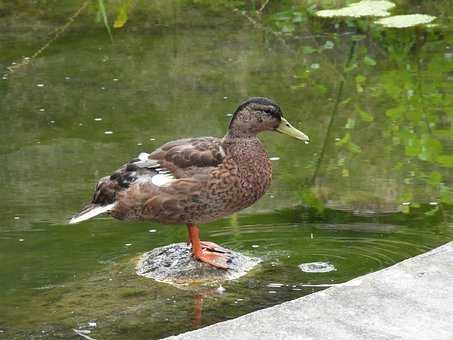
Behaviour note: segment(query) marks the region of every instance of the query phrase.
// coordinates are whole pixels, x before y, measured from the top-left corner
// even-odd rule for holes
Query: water
[[[358,34],[354,25],[337,26],[308,17],[303,25],[296,23],[293,33],[275,34],[291,23],[271,16],[288,9],[282,5],[270,7],[264,21],[267,31],[249,25],[248,19],[226,7],[165,4],[159,2],[132,10],[126,28],[114,31],[113,45],[101,24],[95,24],[92,9],[85,11],[64,34],[35,59],[0,80],[0,194],[1,199],[0,226],[0,338],[80,338],[73,330],[91,331],[90,336],[101,339],[147,339],[167,336],[235,317],[311,293],[385,267],[453,240],[451,154],[452,40],[444,8],[426,5],[415,8],[420,12],[438,16],[445,27],[419,36],[413,31]],[[182,290],[139,277],[133,272],[136,261],[143,252],[187,238],[185,226],[150,223],[124,223],[104,217],[75,226],[66,225],[68,218],[88,200],[95,181],[142,152],[150,151],[169,140],[190,136],[223,136],[231,113],[242,99],[258,95],[271,97],[281,105],[287,119],[311,137],[308,145],[271,133],[261,136],[275,167],[273,185],[262,201],[237,215],[201,227],[203,238],[263,260],[259,267],[244,278],[218,286]],[[19,16],[13,16],[6,4],[0,40],[6,51],[0,57],[0,71],[32,54],[48,41],[49,34],[77,9],[78,2],[69,1],[49,9],[36,5],[45,12],[35,13],[25,2],[19,6]],[[302,272],[300,263],[327,262],[337,270],[321,273]],[[401,10],[410,8],[407,1]]]

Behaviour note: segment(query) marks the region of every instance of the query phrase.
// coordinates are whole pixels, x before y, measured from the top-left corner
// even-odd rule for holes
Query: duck
[[[263,196],[271,184],[272,174],[272,164],[258,136],[262,132],[270,131],[281,133],[308,143],[309,137],[289,123],[283,116],[281,108],[272,100],[264,97],[252,97],[240,104],[232,115],[226,135],[222,138],[212,137],[185,138],[167,142],[150,153],[143,152],[108,176],[101,178],[96,185],[91,201],[79,212],[70,219],[69,224],[79,223],[103,214],[108,214],[112,217],[121,220],[150,220],[165,224],[186,224],[188,229],[188,242],[191,246],[191,254],[197,260],[219,269],[228,270],[232,261],[231,252],[216,243],[200,240],[199,225],[221,219],[250,206]]]

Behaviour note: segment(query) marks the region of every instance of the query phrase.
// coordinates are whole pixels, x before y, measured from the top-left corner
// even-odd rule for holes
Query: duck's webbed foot
[[[221,253],[213,251],[205,250],[201,250],[201,252],[193,254],[196,259],[200,261],[211,265],[217,268],[226,270],[229,269],[229,265],[231,262],[231,257],[229,253]]]
[[[207,263],[217,268],[224,269],[229,269],[229,265],[231,262],[231,253],[226,249],[222,247],[215,243],[207,241],[200,241],[199,236],[199,230],[197,225],[188,224],[189,237],[189,241],[192,246],[192,253],[194,257],[198,260],[202,262]]]
[[[207,241],[200,241],[201,247],[204,250],[208,250],[212,252],[223,253],[230,253],[230,251],[217,244],[213,242]]]

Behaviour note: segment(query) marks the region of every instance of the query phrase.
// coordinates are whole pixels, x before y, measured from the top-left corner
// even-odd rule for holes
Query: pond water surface
[[[235,317],[311,293],[385,267],[453,240],[452,201],[453,34],[449,34],[449,19],[440,5],[418,8],[439,17],[440,28],[398,31],[366,28],[362,22],[332,22],[315,19],[301,7],[270,6],[262,19],[244,5],[258,24],[228,6],[216,8],[203,2],[175,4],[137,5],[129,14],[129,20],[123,29],[114,31],[112,44],[102,25],[94,22],[95,12],[89,6],[69,28],[28,64],[8,71],[7,67],[38,50],[79,6],[72,1],[55,6],[52,11],[23,2],[15,15],[3,4],[0,67],[4,78],[0,82],[0,338],[80,339],[73,329],[97,339],[147,339],[164,337]],[[219,285],[180,289],[137,276],[134,269],[138,256],[152,248],[186,240],[186,227],[148,222],[125,223],[104,217],[73,226],[66,222],[88,199],[96,181],[142,151],[150,151],[169,140],[192,136],[222,136],[238,103],[251,96],[267,96],[279,103],[288,119],[312,138],[309,145],[273,133],[261,136],[275,167],[273,185],[265,197],[252,207],[228,218],[201,227],[203,238],[263,260],[259,267],[239,280]],[[322,273],[301,271],[299,264],[324,261],[336,269]],[[411,1],[400,1],[401,9],[410,8]]]

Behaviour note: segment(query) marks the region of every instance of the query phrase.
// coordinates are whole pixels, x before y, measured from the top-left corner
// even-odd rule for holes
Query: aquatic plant
[[[423,14],[410,14],[408,15],[402,15],[392,16],[380,19],[375,21],[375,23],[383,26],[387,28],[403,28],[412,27],[420,25],[427,24],[431,23],[437,17]]]
[[[383,1],[363,0],[359,2],[351,4],[345,7],[339,9],[327,10],[321,10],[315,13],[317,16],[326,18],[341,17],[352,17],[356,18],[365,17],[385,17],[390,15],[389,10],[396,6],[395,4],[389,1]]]

